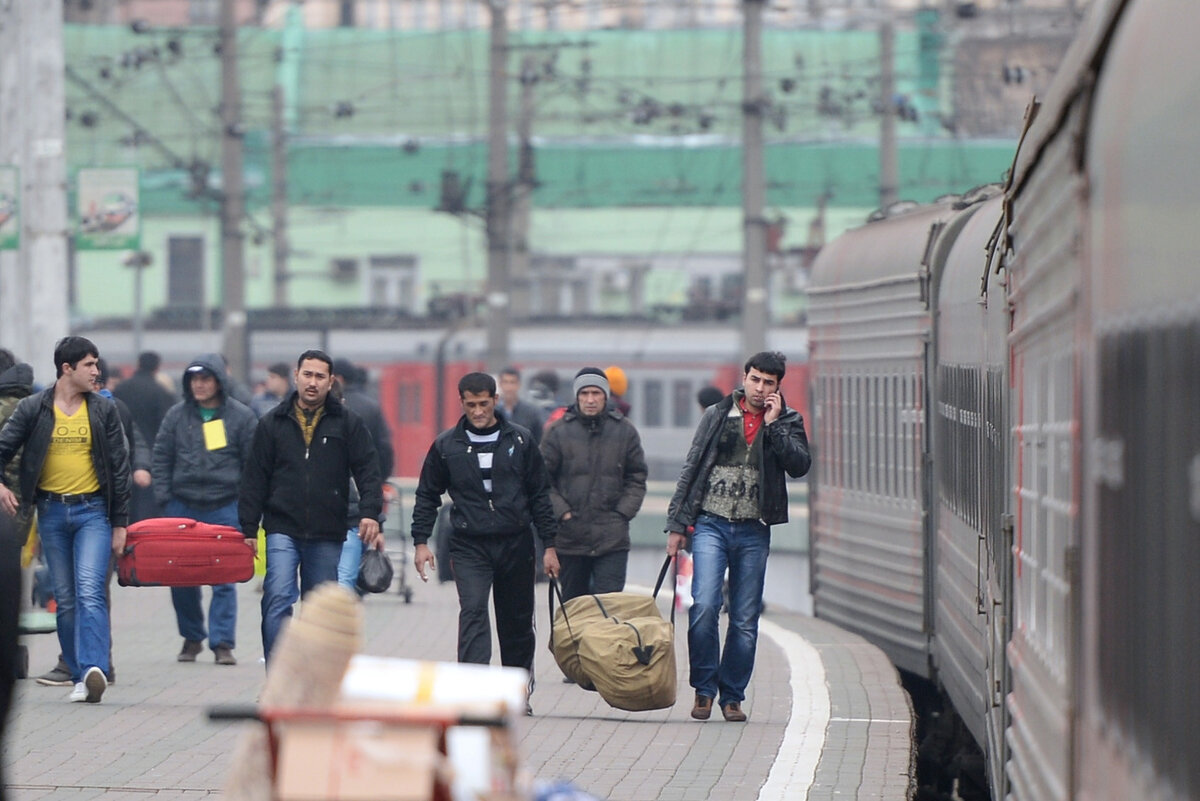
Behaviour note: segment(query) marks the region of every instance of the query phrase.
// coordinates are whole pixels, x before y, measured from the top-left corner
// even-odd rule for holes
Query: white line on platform
[[[824,668],[818,651],[801,636],[765,619],[760,619],[759,629],[783,650],[789,664],[792,695],[791,713],[780,745],[767,780],[759,791],[758,801],[779,801],[805,798],[812,783],[823,746],[831,711],[829,695]]]

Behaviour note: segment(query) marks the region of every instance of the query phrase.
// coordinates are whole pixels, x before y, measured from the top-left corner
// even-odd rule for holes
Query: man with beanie
[[[577,373],[573,385],[576,402],[567,409],[560,421],[547,432],[541,446],[551,486],[550,497],[560,529],[556,541],[564,600],[591,593],[619,592],[624,589],[630,544],[629,523],[640,509],[646,492],[647,467],[637,428],[619,411],[609,407],[610,385],[604,371],[588,366]]]
[[[216,354],[205,354],[192,361],[182,374],[183,399],[167,412],[154,443],[152,471],[156,498],[168,517],[190,518],[201,522],[238,527],[238,494],[258,418],[251,409],[228,394],[223,360]],[[183,645],[176,659],[181,662],[195,662],[206,638],[217,665],[234,665],[237,601],[236,584],[213,585],[206,633],[200,587],[171,587],[171,596]]]
[[[449,492],[453,505],[450,515],[453,529],[449,549],[460,604],[458,662],[488,664],[491,658],[491,634],[487,601],[492,593],[502,665],[529,670],[529,691],[533,689],[535,551],[531,523],[545,545],[543,563],[546,574],[555,578],[560,570],[555,548],[556,527],[544,462],[527,429],[496,414],[497,386],[491,374],[469,372],[458,383],[463,414],[456,426],[441,433],[431,445],[421,471],[412,516],[415,567],[422,580],[427,580],[426,569],[436,565],[429,545],[443,493]]]
[[[726,721],[741,722],[748,718],[741,707],[754,665],[771,526],[788,521],[787,475],[797,478],[807,474],[811,459],[801,414],[787,407],[779,390],[785,371],[785,356],[776,352],[761,352],[751,357],[744,366],[743,387],[706,409],[699,423],[667,513],[667,553],[672,556],[687,543],[687,532],[692,528],[694,566],[688,636],[691,686],[696,690],[692,718],[708,720],[716,698]],[[722,652],[718,621],[723,602],[722,588],[726,568],[729,572],[729,625]]]

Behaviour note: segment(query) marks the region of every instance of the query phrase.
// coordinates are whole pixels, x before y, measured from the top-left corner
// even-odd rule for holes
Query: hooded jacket
[[[466,416],[461,417],[457,425],[439,434],[427,453],[415,495],[411,532],[415,545],[426,544],[432,534],[442,494],[448,491],[453,502],[450,514],[453,531],[470,536],[502,536],[522,533],[534,525],[545,547],[554,547],[557,528],[549,495],[545,464],[528,430],[511,422],[497,411],[500,427],[491,470],[493,491],[490,499],[485,490],[477,456],[466,432]]]
[[[594,420],[584,416],[573,405],[545,435],[541,447],[551,485],[550,497],[560,526],[555,548],[563,555],[597,556],[630,548],[629,523],[640,509],[646,493],[647,467],[639,435],[633,424],[615,409],[605,409]],[[569,511],[572,519],[562,520]]]
[[[374,441],[359,416],[329,394],[309,446],[305,445],[303,433],[293,413],[299,394],[294,389],[284,401],[260,418],[242,477],[238,514],[244,535],[256,537],[260,521],[267,533],[283,533],[302,540],[346,540],[349,483],[352,476],[360,492],[359,506],[361,517],[382,521],[382,484]]]
[[[28,514],[34,505],[37,486],[49,448],[54,422],[54,399],[55,385],[22,399],[0,432],[0,469],[6,466],[22,448],[17,488],[13,488],[20,499],[22,514]],[[88,392],[86,398],[91,435],[91,452],[93,467],[107,506],[107,516],[111,527],[125,527],[128,523],[131,486],[128,447],[116,405],[113,401],[94,392]],[[0,474],[6,485],[8,479]]]
[[[257,419],[252,410],[228,394],[223,361],[218,354],[204,354],[189,364],[182,377],[183,400],[170,408],[164,417],[153,447],[152,475],[155,498],[161,506],[173,499],[200,510],[214,509],[237,500],[244,466],[249,454]],[[214,420],[222,421],[225,437],[225,446],[211,450],[207,448],[200,407],[192,392],[189,370],[199,366],[215,375],[220,404],[216,407]]]
[[[811,460],[802,416],[783,402],[784,410],[775,421],[762,427],[757,437],[762,438],[759,466],[759,503],[760,519],[768,526],[788,521],[787,474],[797,479],[808,472]],[[735,412],[734,403],[744,397],[744,390],[738,389],[705,411],[697,428],[675,491],[668,508],[666,532],[671,533],[684,533],[695,524],[705,492],[709,474],[717,456],[717,442],[728,417]]]
[[[0,429],[12,414],[20,400],[32,394],[33,374],[32,367],[25,363],[16,363],[0,374]],[[19,452],[9,462],[5,471],[5,484],[17,492],[19,498],[19,468],[21,456]]]

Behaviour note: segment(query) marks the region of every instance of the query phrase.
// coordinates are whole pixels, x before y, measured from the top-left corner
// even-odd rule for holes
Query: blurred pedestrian
[[[499,376],[499,392],[500,402],[497,406],[511,421],[528,429],[536,445],[540,445],[544,420],[544,416],[540,409],[531,402],[521,399],[521,373],[516,367],[508,366],[501,370]]]
[[[270,411],[283,400],[291,392],[291,381],[292,369],[286,362],[278,362],[269,366],[267,370],[264,389],[254,397],[251,407],[259,418]]]
[[[712,385],[708,385],[700,389],[697,393],[697,401],[702,412],[722,399],[726,395],[720,389]]]
[[[344,358],[336,358],[333,364],[334,394],[346,407],[357,413],[370,433],[375,446],[378,462],[379,474],[383,483],[380,488],[385,500],[390,494],[386,482],[393,472],[394,458],[390,430],[379,403],[367,390],[365,369]],[[359,535],[358,524],[358,503],[360,495],[357,487],[352,481],[349,490],[350,507],[345,541],[339,563],[339,582],[357,591],[357,574],[366,546]]]
[[[158,379],[161,362],[161,356],[156,351],[145,351],[138,355],[138,365],[135,372],[113,389],[113,396],[121,400],[128,408],[147,448],[152,448],[160,426],[166,413],[178,400],[175,393],[164,388]],[[134,484],[129,521],[134,522],[149,518],[162,516],[162,509],[157,505],[152,488]]]
[[[628,389],[628,379],[623,369],[616,365],[611,365],[603,370],[610,386],[609,405],[617,409],[624,417],[629,417],[631,413],[631,406],[625,399]]]

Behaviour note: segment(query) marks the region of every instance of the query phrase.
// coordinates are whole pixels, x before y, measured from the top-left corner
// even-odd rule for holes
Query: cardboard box
[[[439,731],[435,727],[386,724],[375,721],[297,722],[280,725],[276,790],[279,801],[427,801],[433,797],[434,782],[440,780],[443,758],[438,750]]]

